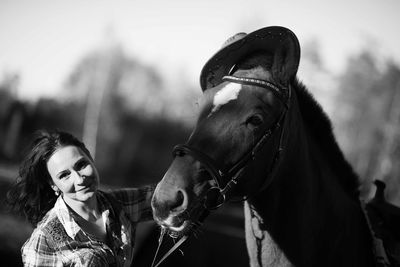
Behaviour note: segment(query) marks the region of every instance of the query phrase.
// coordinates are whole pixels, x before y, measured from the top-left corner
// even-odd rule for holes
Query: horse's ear
[[[273,57],[273,63],[271,69],[272,75],[274,80],[282,85],[286,86],[295,78],[297,71],[299,63],[300,57],[300,50],[298,41],[296,37],[292,38],[287,38],[275,49]]]
[[[215,55],[210,58],[201,71],[200,79],[200,83],[203,91],[216,86],[222,82],[224,76],[230,74],[233,67],[245,58],[256,53],[261,53],[271,55],[273,59],[273,63],[271,71],[277,83],[281,83],[282,85],[286,85],[295,77],[299,63],[300,53],[300,48],[298,40],[294,33],[288,29],[280,26],[271,26],[260,29],[249,34],[241,33],[235,35],[227,40],[222,48]],[[264,65],[268,70],[271,65],[269,60],[267,65]]]

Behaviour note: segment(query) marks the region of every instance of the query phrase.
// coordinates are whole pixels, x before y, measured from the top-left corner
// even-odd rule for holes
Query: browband
[[[253,85],[271,90],[274,94],[286,107],[288,110],[289,104],[288,104],[290,97],[290,91],[289,89],[275,84],[265,80],[258,79],[252,78],[237,77],[235,76],[227,75],[222,78],[223,81],[227,81],[246,85]]]

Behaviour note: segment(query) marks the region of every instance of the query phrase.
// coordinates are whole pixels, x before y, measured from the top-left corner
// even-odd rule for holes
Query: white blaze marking
[[[242,84],[233,83],[229,83],[215,94],[213,101],[213,107],[209,116],[211,116],[214,112],[218,111],[221,106],[224,105],[229,102],[238,98],[239,93],[242,88]]]

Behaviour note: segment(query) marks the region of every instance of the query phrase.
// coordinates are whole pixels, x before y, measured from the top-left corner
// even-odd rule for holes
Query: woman
[[[99,182],[99,176],[91,156],[84,144],[68,133],[58,131],[52,132],[42,131],[34,138],[31,149],[26,156],[20,168],[20,177],[8,194],[8,201],[16,211],[25,215],[30,222],[36,227],[31,236],[22,247],[22,258],[25,266],[131,266],[135,229],[138,222],[152,219],[150,202],[155,186],[150,186],[138,189],[123,189],[106,192],[98,190]]]

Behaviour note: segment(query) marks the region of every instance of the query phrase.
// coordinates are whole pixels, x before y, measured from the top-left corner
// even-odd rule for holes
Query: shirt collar
[[[56,201],[54,208],[57,216],[64,228],[66,232],[69,236],[75,240],[78,233],[81,231],[83,232],[80,226],[76,222],[73,217],[72,213],[62,197],[61,194]],[[109,216],[110,212],[108,203],[103,199],[102,192],[97,191],[96,197],[97,197],[99,208],[102,214],[103,219],[108,225],[109,221]]]
[[[66,232],[70,237],[74,239],[81,229],[77,223],[76,223],[71,214],[67,206],[62,197],[62,195],[60,195],[57,200],[54,206],[55,211],[57,216],[64,228]]]

